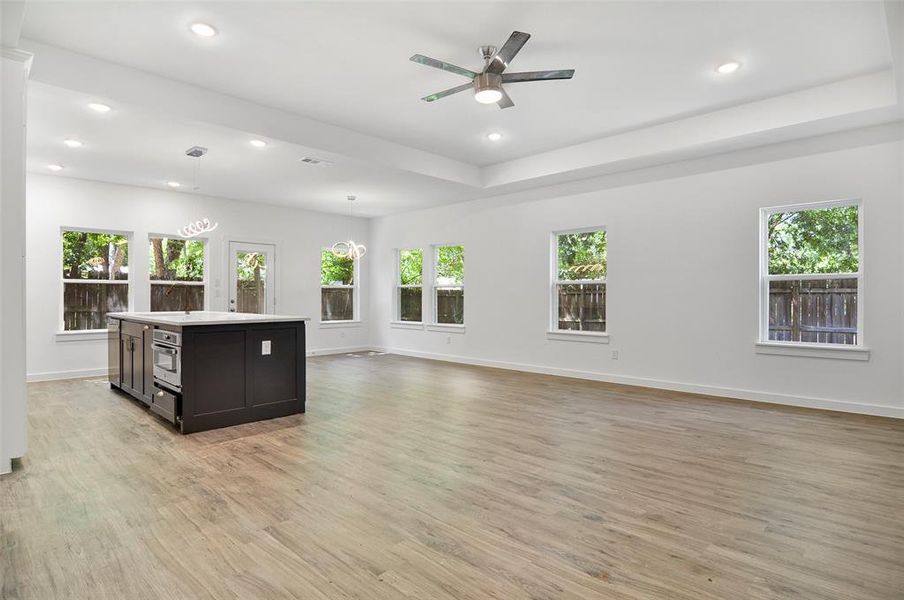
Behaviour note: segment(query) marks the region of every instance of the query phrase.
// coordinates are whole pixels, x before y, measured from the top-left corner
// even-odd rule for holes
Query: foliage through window
[[[236,281],[236,311],[242,313],[266,313],[268,304],[267,297],[268,293],[267,288],[268,272],[267,253],[251,251],[237,251],[235,255]]]
[[[606,286],[607,264],[607,243],[605,230],[581,231],[561,233],[554,236],[555,277],[552,292],[554,330],[602,332],[606,332]]]
[[[416,322],[422,322],[423,281],[423,251],[419,249],[400,249],[398,253],[398,279],[396,286],[397,317],[399,321]]]
[[[151,299],[150,304],[151,311],[197,311],[204,309],[204,240],[159,237],[149,237],[149,271]]]
[[[345,257],[339,257],[330,250],[326,249],[321,251],[321,321],[350,321],[355,319],[356,302],[357,296],[356,290],[357,282],[357,265],[355,260]]]
[[[128,237],[123,234],[69,230],[64,230],[62,234],[63,322],[63,331],[106,329],[106,316],[108,312],[128,311],[129,274],[128,265]]]
[[[766,340],[801,343],[859,344],[858,312],[860,272],[859,205],[837,203],[781,209],[764,210],[764,234],[766,272],[763,276]]]
[[[435,247],[434,262],[434,304],[435,322],[439,324],[445,324],[464,325],[464,248],[460,245]]]

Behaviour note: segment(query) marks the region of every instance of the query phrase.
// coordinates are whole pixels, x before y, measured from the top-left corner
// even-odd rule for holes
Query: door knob
[[[164,396],[164,392],[162,391],[158,391],[156,395],[160,397],[162,397]]]

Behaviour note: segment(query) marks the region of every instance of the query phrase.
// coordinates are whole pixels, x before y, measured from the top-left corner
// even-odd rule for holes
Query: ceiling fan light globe
[[[477,102],[484,104],[492,104],[498,102],[502,97],[501,91],[497,89],[483,89],[476,92],[475,93],[474,97]]]

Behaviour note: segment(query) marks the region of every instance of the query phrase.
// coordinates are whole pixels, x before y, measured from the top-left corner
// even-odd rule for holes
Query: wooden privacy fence
[[[167,284],[151,284],[151,311],[202,311],[204,304],[204,285]]]
[[[64,330],[80,330],[107,329],[106,317],[108,312],[119,312],[128,310],[128,286],[126,282],[120,283],[86,283],[76,282],[64,282]]]
[[[436,315],[438,323],[453,324],[464,324],[464,293],[462,289],[454,288],[436,288]]]
[[[422,287],[415,288],[400,288],[399,300],[400,306],[400,315],[403,320],[419,322],[422,321]]]
[[[593,284],[558,284],[558,328],[562,330],[591,331],[602,332],[606,331],[606,283],[597,283]]]
[[[829,279],[825,280],[813,280],[771,281],[769,293],[769,340],[818,343],[857,344],[857,279]]]
[[[353,309],[354,299],[353,288],[325,287],[321,289],[321,321],[336,320],[351,320],[354,318]]]

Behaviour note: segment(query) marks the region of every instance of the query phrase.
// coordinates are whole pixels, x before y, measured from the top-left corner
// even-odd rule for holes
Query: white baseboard
[[[352,346],[350,347],[343,347],[312,350],[308,350],[306,354],[308,356],[319,356],[332,355],[373,351],[373,348],[369,346]]]
[[[843,412],[897,418],[904,418],[904,407],[897,407],[835,400],[716,386],[694,384],[630,376],[617,375],[529,364],[473,358],[455,355],[438,354],[397,348],[372,348],[372,350],[388,353],[434,360],[574,378],[682,392],[768,403]]]
[[[904,419],[904,407],[899,407],[852,402],[741,389],[601,373],[561,368],[433,353],[397,348],[385,348],[366,346],[345,347],[307,350],[307,356],[320,356],[375,351],[440,361],[575,378],[619,384],[714,396],[783,405]],[[26,379],[30,382],[104,376],[107,372],[107,368],[29,374]]]
[[[96,377],[107,375],[108,369],[104,367],[100,368],[49,372],[29,373],[26,378],[29,383],[47,381]],[[371,346],[352,346],[344,347],[308,350],[305,356],[316,356],[351,353],[358,352],[363,352],[372,350]]]
[[[35,382],[82,378],[105,376],[108,372],[107,366],[102,368],[74,370],[50,372],[31,373],[27,374],[26,379],[29,383]]]

